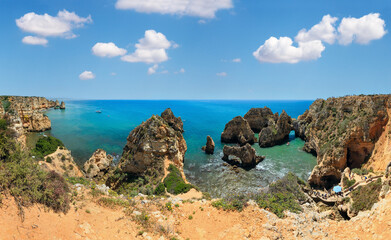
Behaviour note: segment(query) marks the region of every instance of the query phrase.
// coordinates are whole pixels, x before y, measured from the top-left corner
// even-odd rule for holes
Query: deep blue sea
[[[84,163],[96,149],[101,148],[114,155],[121,155],[122,149],[126,143],[126,138],[131,130],[154,114],[159,114],[169,106],[176,116],[180,116],[184,123],[184,135],[188,148],[185,158],[185,173],[189,181],[197,185],[203,190],[208,191],[214,196],[222,196],[237,192],[257,191],[259,187],[263,187],[283,176],[290,171],[306,179],[316,163],[315,157],[301,150],[304,144],[302,140],[293,138],[295,134],[291,134],[290,146],[284,145],[261,149],[256,143],[254,147],[260,155],[265,155],[266,159],[255,168],[249,171],[241,170],[239,174],[224,166],[221,159],[223,146],[220,142],[220,136],[226,123],[234,117],[239,115],[243,116],[250,108],[268,106],[274,112],[280,112],[284,109],[291,117],[295,118],[306,110],[313,101],[219,101],[215,100],[207,101],[161,100],[157,101],[151,100],[93,100],[75,101],[66,101],[66,110],[50,110],[46,113],[52,121],[52,129],[49,133],[63,141],[67,148],[71,150],[74,157],[79,164]],[[200,149],[205,144],[207,135],[213,136],[216,146],[214,155],[206,155]],[[103,113],[96,113],[97,109]]]

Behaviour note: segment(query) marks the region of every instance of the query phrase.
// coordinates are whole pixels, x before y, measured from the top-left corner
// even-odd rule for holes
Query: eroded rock
[[[253,131],[253,132],[258,133],[264,128],[268,126],[269,119],[274,117],[274,115],[272,111],[267,107],[263,107],[265,108],[252,108],[244,115],[244,119],[246,119],[250,126]]]
[[[246,145],[240,147],[238,146],[224,146],[223,151],[224,155],[222,159],[232,165],[238,166],[244,168],[252,168],[254,167],[266,157],[262,156],[257,156],[255,150],[251,145],[247,143]]]
[[[207,140],[206,145],[202,147],[202,150],[205,151],[206,154],[213,154],[214,152],[215,144],[213,140],[210,136],[207,136]]]
[[[84,170],[86,174],[86,177],[92,178],[98,176],[103,176],[109,169],[113,161],[113,156],[108,154],[102,149],[97,149],[93,154],[89,160],[84,164]]]
[[[169,126],[171,126],[174,130],[179,131],[183,133],[184,132],[183,127],[183,123],[180,117],[175,117],[175,116],[170,108],[168,108],[163,112],[161,113],[161,117],[167,122]]]
[[[260,147],[269,147],[280,144],[284,143],[289,137],[289,134],[292,129],[292,120],[290,116],[283,110],[281,114],[278,117],[278,113],[276,113],[273,119],[269,119],[267,127],[263,128],[259,134],[259,143]]]
[[[227,123],[223,132],[221,135],[221,142],[226,143],[238,143],[241,145],[245,145],[246,143],[253,144],[256,140],[254,133],[251,129],[249,123],[243,117],[239,116],[237,116]]]

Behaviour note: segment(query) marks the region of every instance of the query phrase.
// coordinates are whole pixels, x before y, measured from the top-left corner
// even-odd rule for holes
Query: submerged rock
[[[101,176],[109,170],[111,165],[113,161],[113,157],[112,155],[108,155],[103,149],[97,149],[93,154],[89,160],[84,164],[84,170],[86,173],[86,177],[91,178],[98,176]]]
[[[205,151],[206,154],[213,154],[214,152],[215,144],[213,140],[210,136],[207,136],[207,140],[206,145],[202,147],[202,150]]]
[[[255,150],[251,145],[247,143],[246,145],[240,147],[236,146],[224,146],[223,151],[224,155],[222,159],[232,165],[238,166],[244,168],[252,168],[254,167],[266,157],[262,156],[257,156]]]
[[[305,151],[317,154],[317,164],[313,170],[309,178],[309,184],[328,187],[340,182],[342,176],[342,172],[346,167],[353,168],[360,168],[364,162],[371,160],[371,156],[376,143],[384,131],[384,127],[390,119],[387,112],[391,105],[391,95],[375,95],[367,96],[362,95],[358,96],[350,96],[338,98],[330,98],[326,100],[320,99],[313,102],[309,109],[293,123],[296,134],[301,137],[306,141],[304,148]]]
[[[161,116],[168,124],[170,126],[175,130],[177,131],[184,132],[183,127],[183,123],[180,117],[175,117],[171,109],[169,108],[167,108],[163,113],[162,111]]]
[[[183,173],[183,168],[184,156],[187,149],[186,141],[184,140],[181,129],[177,126],[183,126],[179,117],[175,119],[175,124],[169,123],[162,117],[154,115],[146,121],[131,131],[127,139],[127,143],[123,150],[122,157],[119,164],[119,168],[124,172],[139,176],[148,176],[154,178],[161,179],[165,174],[170,163],[173,164]],[[174,118],[168,118],[168,120],[172,120]],[[172,113],[171,110],[167,111]],[[169,115],[161,114],[165,116]]]
[[[273,112],[267,107],[263,107],[265,108],[252,108],[244,115],[244,119],[246,119],[249,124],[251,128],[255,133],[259,133],[262,129],[268,126],[269,119],[274,117]]]
[[[221,135],[221,142],[226,143],[238,143],[241,145],[245,145],[246,143],[253,144],[256,140],[254,133],[251,129],[249,123],[243,117],[239,116],[237,116],[227,123],[223,132]]]
[[[277,112],[273,119],[269,119],[268,125],[265,129],[264,127],[259,134],[259,146],[262,147],[269,147],[283,143],[289,138],[289,134],[292,129],[292,120],[290,116],[283,110],[280,116],[279,117]]]

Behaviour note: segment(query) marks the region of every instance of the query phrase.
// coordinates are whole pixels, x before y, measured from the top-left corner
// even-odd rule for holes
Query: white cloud
[[[208,22],[204,19],[201,19],[197,22],[200,24],[205,24]]]
[[[241,62],[241,59],[240,58],[236,58],[232,60],[232,62],[239,63]]]
[[[109,57],[109,58],[118,56],[122,56],[126,54],[127,52],[125,49],[119,48],[113,43],[112,42],[106,43],[99,43],[101,42],[97,43],[92,47],[92,53],[97,56],[102,57]]]
[[[178,71],[174,72],[174,74],[181,74],[185,73],[185,69],[183,68],[182,68]]]
[[[44,38],[32,36],[27,36],[22,39],[22,41],[23,43],[33,45],[39,45],[46,46],[48,42],[48,40]]]
[[[309,30],[304,29],[300,30],[298,34],[295,38],[296,43],[297,42],[305,42],[317,40],[320,40],[327,43],[332,44],[333,44],[337,36],[336,30],[334,26],[338,18],[334,17],[329,16],[331,15],[326,15],[321,19],[323,20],[319,23],[315,25]]]
[[[217,11],[223,9],[229,9],[233,7],[232,0],[166,0],[117,0],[116,5],[115,5],[117,9],[125,9],[134,10],[138,12],[147,13],[174,14],[182,16],[185,15],[200,17],[205,18],[214,18]]]
[[[158,63],[160,63],[168,60],[168,56],[166,52],[171,46],[171,42],[167,40],[164,34],[157,32],[154,30],[149,30],[145,31],[145,37],[139,40],[139,43],[135,44],[136,49],[134,53],[126,55],[121,58],[124,61],[131,62]]]
[[[25,32],[32,33],[42,37],[57,37],[68,38],[66,39],[77,37],[72,31],[73,29],[82,27],[86,24],[92,22],[91,15],[86,18],[80,17],[73,12],[68,12],[67,10],[63,10],[58,12],[57,16],[54,17],[46,13],[42,15],[37,14],[33,12],[27,13],[19,19],[16,19],[16,24],[19,28]]]
[[[116,72],[112,72],[111,74],[112,76],[116,76],[118,74]]]
[[[158,69],[158,64],[154,64],[152,67],[148,68],[148,75],[150,75],[155,74],[157,69]]]
[[[368,44],[370,41],[379,39],[383,37],[386,33],[385,26],[385,21],[380,18],[380,13],[372,13],[359,18],[360,19],[349,17],[351,18],[343,18],[338,28],[339,36],[339,43],[343,45],[347,45],[353,42],[353,41],[360,44]]]
[[[219,72],[221,73],[216,73],[216,75],[222,77],[226,77],[227,75],[227,73],[225,72]]]
[[[79,79],[82,80],[90,80],[95,78],[95,75],[90,71],[85,71],[79,75]]]
[[[325,48],[321,41],[317,40],[306,42],[299,42],[297,47],[293,46],[293,42],[291,38],[287,37],[281,37],[278,39],[274,37],[271,37],[252,54],[257,60],[261,62],[278,63],[296,63],[302,61],[314,60],[320,58],[322,52]]]

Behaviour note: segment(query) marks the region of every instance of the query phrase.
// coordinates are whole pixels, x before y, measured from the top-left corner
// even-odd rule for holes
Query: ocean
[[[313,101],[252,101],[204,100],[200,101],[172,100],[75,100],[66,102],[66,110],[57,110],[53,109],[46,112],[52,123],[52,129],[48,133],[62,140],[67,148],[71,150],[76,161],[80,166],[89,158],[96,149],[101,148],[114,155],[121,155],[130,131],[153,115],[160,115],[166,108],[170,107],[175,115],[182,118],[184,125],[184,135],[188,148],[185,157],[184,171],[188,180],[204,191],[208,191],[213,197],[221,197],[240,192],[255,192],[288,173],[293,172],[303,179],[307,179],[312,169],[316,164],[316,158],[302,150],[304,143],[301,139],[295,138],[292,131],[289,146],[283,145],[261,149],[257,143],[253,145],[259,155],[265,155],[266,159],[250,171],[241,170],[238,174],[223,165],[222,156],[222,149],[224,145],[220,143],[220,136],[226,123],[234,117],[239,115],[243,116],[250,108],[268,106],[274,112],[280,112],[284,109],[291,117],[296,118],[308,108]],[[206,135],[211,135],[216,145],[214,155],[207,155],[200,149],[206,142]],[[99,109],[100,113],[96,113]]]

